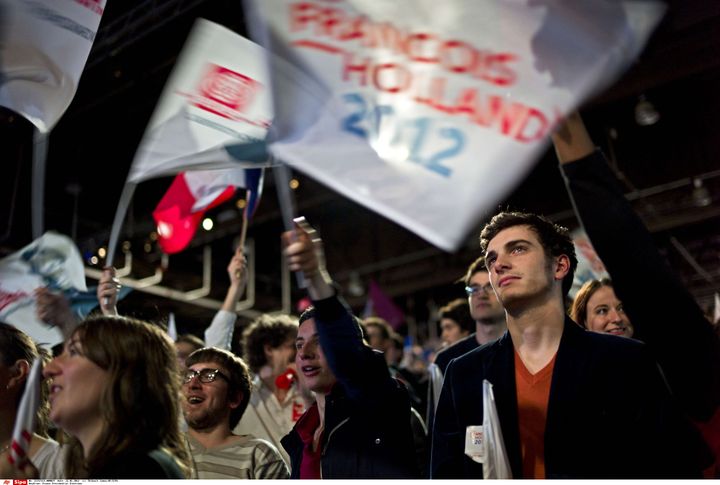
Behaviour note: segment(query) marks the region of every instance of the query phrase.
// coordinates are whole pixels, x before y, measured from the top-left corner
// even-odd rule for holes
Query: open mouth
[[[304,375],[309,377],[317,375],[320,371],[320,367],[310,366],[302,366],[302,371]]]
[[[199,404],[203,402],[204,400],[205,399],[199,396],[190,395],[192,396],[188,396],[187,400],[189,404]]]

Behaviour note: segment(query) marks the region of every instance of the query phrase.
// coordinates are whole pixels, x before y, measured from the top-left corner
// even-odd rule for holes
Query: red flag
[[[245,187],[248,191],[248,203],[245,213],[247,217],[251,217],[258,203],[262,185],[262,169],[226,169],[228,170],[198,171],[179,173],[153,213],[157,226],[159,244],[165,253],[170,254],[182,251],[192,239],[206,211],[217,206],[234,196],[236,187]]]

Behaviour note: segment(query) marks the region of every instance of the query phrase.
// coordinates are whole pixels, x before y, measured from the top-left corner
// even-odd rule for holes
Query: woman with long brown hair
[[[141,321],[124,317],[103,316],[85,320],[66,342],[63,352],[45,367],[44,376],[50,380],[50,419],[71,436],[66,464],[66,478],[111,478],[118,479],[185,478],[190,476],[188,451],[179,429],[179,380],[174,348],[170,339],[161,329]]]

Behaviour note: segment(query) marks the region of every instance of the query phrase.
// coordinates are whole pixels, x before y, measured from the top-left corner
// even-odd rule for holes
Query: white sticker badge
[[[477,425],[473,426],[466,426],[465,454],[468,456],[474,461],[478,463],[483,463],[485,458],[484,447],[484,430],[482,425]]]

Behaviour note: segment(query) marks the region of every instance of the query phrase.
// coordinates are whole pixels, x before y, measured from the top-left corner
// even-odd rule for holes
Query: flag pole
[[[294,231],[295,228],[293,220],[296,216],[296,209],[294,197],[290,188],[291,170],[286,164],[280,163],[272,166],[273,173],[281,211],[284,226],[286,231]],[[298,287],[303,289],[307,287],[304,275],[301,271],[295,271]]]
[[[31,220],[33,240],[41,237],[44,231],[44,199],[45,185],[46,163],[48,149],[49,133],[44,133],[35,127],[33,137],[33,161],[32,184],[32,207],[31,211],[32,215]]]
[[[110,238],[108,244],[107,257],[105,261],[105,267],[112,267],[120,233],[127,211],[130,201],[131,201],[137,184],[133,182],[126,182],[123,188],[117,207],[115,216],[111,230]],[[109,302],[109,298],[105,297],[103,302],[106,306]]]

